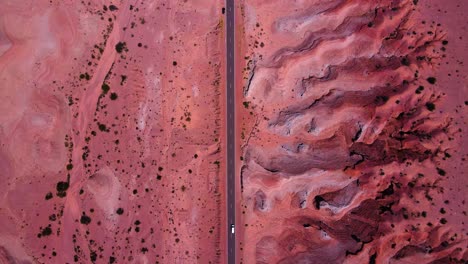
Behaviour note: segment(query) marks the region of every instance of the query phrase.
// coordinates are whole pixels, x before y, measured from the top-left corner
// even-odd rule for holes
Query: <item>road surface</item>
[[[226,96],[227,130],[227,183],[227,233],[227,248],[228,252],[227,256],[229,264],[236,264],[236,244],[235,233],[231,233],[231,225],[235,224],[236,214],[236,198],[235,194],[236,190],[235,155],[235,78],[234,70],[235,60],[234,50],[235,52],[235,40],[234,36],[235,32],[235,22],[234,18],[235,14],[234,4],[234,0],[226,0],[226,72],[226,76],[227,92]]]

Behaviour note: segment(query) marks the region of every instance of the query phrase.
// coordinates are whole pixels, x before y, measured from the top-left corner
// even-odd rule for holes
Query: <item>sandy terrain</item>
[[[0,6],[0,61],[1,97],[0,114],[0,263],[220,263],[224,253],[224,233],[220,230],[224,221],[224,184],[222,138],[224,76],[224,42],[222,2],[205,0],[189,1],[62,1],[2,0]]]
[[[466,220],[466,171],[467,141],[465,135],[468,99],[467,68],[464,63],[468,57],[466,12],[468,8],[466,1],[442,1],[338,0],[284,1],[243,0],[239,6],[241,32],[240,41],[243,97],[240,101],[239,137],[242,141],[241,175],[243,204],[240,210],[242,227],[239,252],[242,263],[462,263],[468,260]]]

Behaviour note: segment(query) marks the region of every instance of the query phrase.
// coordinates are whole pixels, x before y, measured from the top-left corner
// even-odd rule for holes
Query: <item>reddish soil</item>
[[[239,11],[242,16],[238,20],[242,27],[241,43],[243,97],[238,105],[242,110],[239,122],[239,132],[242,143],[241,179],[243,204],[240,210],[242,227],[239,244],[240,260],[245,263],[464,263],[468,260],[466,220],[466,171],[467,141],[465,137],[467,106],[467,68],[464,63],[468,58],[466,11],[468,7],[466,1],[415,1],[401,0],[321,1],[272,1],[255,0],[240,2]]]
[[[0,115],[0,263],[220,263],[224,257],[224,191],[223,138],[224,80],[224,33],[222,3],[218,1],[114,1],[113,5],[107,1],[23,1],[3,0],[0,6],[0,77],[2,81]]]

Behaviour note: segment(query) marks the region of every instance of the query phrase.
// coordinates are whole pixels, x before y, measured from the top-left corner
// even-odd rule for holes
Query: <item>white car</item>
[[[235,225],[233,224],[231,224],[231,234],[234,234],[235,232]]]

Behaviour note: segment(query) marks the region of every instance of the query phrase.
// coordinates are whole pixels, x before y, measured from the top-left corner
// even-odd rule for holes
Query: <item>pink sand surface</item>
[[[238,165],[238,258],[240,263],[425,263],[440,264],[468,261],[466,219],[466,160],[468,145],[465,135],[467,108],[467,2],[462,0],[238,0],[236,14]],[[224,120],[225,55],[223,1],[195,0],[106,1],[2,0],[0,4],[0,197],[0,263],[225,263],[225,183]]]
[[[224,35],[222,2],[218,1],[62,1],[3,0],[0,4],[0,99],[0,182],[0,263],[220,263],[224,253],[223,210],[221,203],[224,199],[223,154],[220,150],[223,135],[222,120],[224,81]]]

